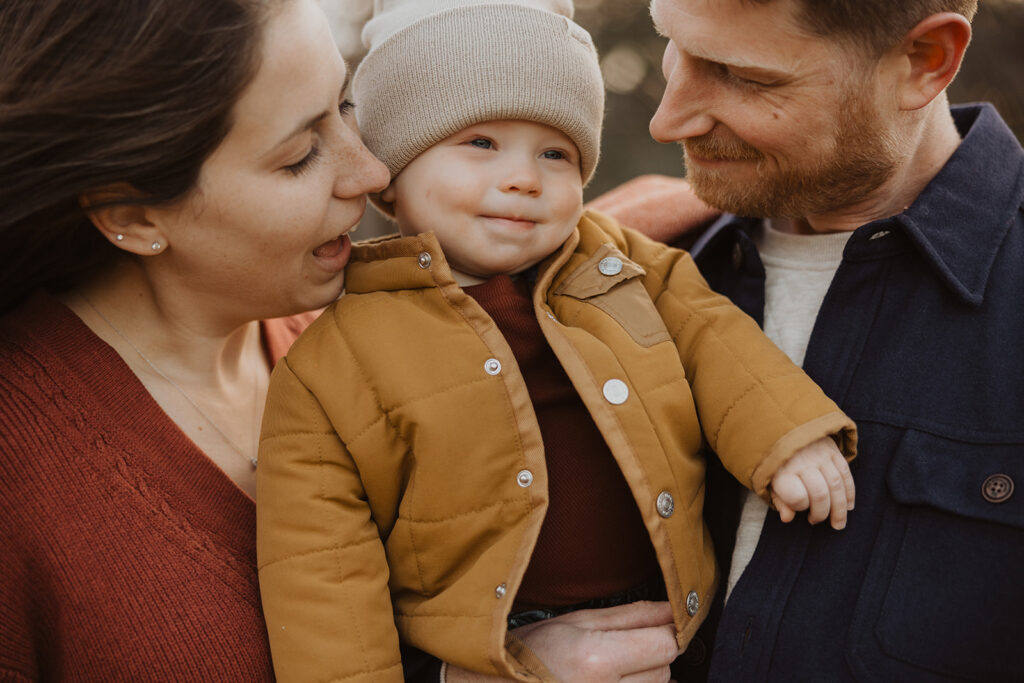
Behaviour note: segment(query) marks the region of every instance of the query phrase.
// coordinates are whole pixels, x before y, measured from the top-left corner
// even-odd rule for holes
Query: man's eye
[[[754,87],[763,87],[766,85],[759,81],[754,80],[747,78],[742,77],[734,73],[729,72],[731,79],[739,83],[747,85]]]
[[[727,81],[742,87],[755,88],[763,88],[768,86],[765,83],[738,75],[726,66],[722,64],[719,69],[722,78]]]
[[[478,138],[471,140],[469,144],[482,149],[491,149],[493,145],[491,141],[485,138]]]

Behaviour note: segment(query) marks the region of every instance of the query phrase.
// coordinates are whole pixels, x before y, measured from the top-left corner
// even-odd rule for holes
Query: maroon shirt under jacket
[[[542,433],[549,483],[549,506],[538,540],[512,611],[570,605],[610,595],[649,581],[660,573],[652,544],[632,494],[600,432],[546,340],[533,311],[530,282],[524,277],[497,276],[485,283],[465,289],[493,319],[508,342],[525,380]]]

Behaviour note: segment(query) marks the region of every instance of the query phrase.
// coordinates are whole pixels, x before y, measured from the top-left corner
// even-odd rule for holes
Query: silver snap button
[[[668,518],[672,516],[675,508],[673,496],[668,491],[664,491],[659,494],[656,503],[656,507],[659,514],[664,518]]]
[[[502,583],[496,587],[495,592],[496,599],[500,599],[505,596],[507,589],[507,585],[504,583]]]
[[[616,379],[611,379],[606,382],[603,387],[603,394],[607,401],[614,405],[621,405],[629,398],[629,390],[627,385],[622,380]]]
[[[417,256],[417,261],[420,268],[424,269],[428,269],[431,265],[432,259],[431,255],[427,252],[422,252]]]
[[[687,596],[686,603],[687,612],[690,617],[695,616],[699,610],[700,606],[700,602],[698,594],[694,591],[690,591]]]
[[[606,257],[599,262],[598,269],[603,275],[612,276],[619,274],[622,270],[623,266],[623,262],[618,257]]]
[[[500,373],[502,368],[500,361],[494,358],[486,360],[484,367],[487,374],[492,375],[496,375]]]
[[[517,475],[516,479],[519,486],[525,488],[530,486],[533,482],[534,478],[532,472],[526,469],[520,471]]]

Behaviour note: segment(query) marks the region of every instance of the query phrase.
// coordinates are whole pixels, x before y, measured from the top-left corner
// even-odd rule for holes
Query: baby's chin
[[[485,283],[495,275],[476,274],[464,271],[453,267],[452,272],[454,278],[457,284],[462,287],[466,287],[473,286]]]
[[[534,264],[525,265],[517,264],[513,266],[466,269],[462,269],[453,266],[452,271],[454,278],[459,285],[464,287],[482,284],[490,280],[495,277],[506,275],[514,279],[520,276]]]

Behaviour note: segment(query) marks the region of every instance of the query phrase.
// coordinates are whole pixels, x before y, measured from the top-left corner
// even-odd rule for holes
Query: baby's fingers
[[[853,481],[847,462],[841,456],[835,455],[829,462],[822,466],[822,474],[829,487],[831,499],[831,526],[837,531],[845,528],[849,510],[853,509],[853,496],[855,492]]]
[[[847,501],[847,510],[853,510],[855,506],[855,486],[853,477],[848,463],[840,453],[833,454],[833,462],[842,477]]]
[[[796,511],[808,509],[810,503],[805,486],[799,477],[793,474],[780,474],[775,477],[771,485],[771,491],[773,502],[780,515],[781,521],[789,523],[795,516]]]
[[[806,494],[810,502],[808,510],[808,521],[812,524],[816,524],[829,518],[832,510],[833,500],[831,482],[827,480],[823,472],[817,468],[801,471],[799,477],[806,489]],[[843,504],[845,516],[845,498]]]
[[[846,483],[840,471],[831,462],[822,468],[822,475],[829,489],[830,501],[830,524],[834,529],[839,530],[845,528],[848,510],[848,501],[846,493]]]

